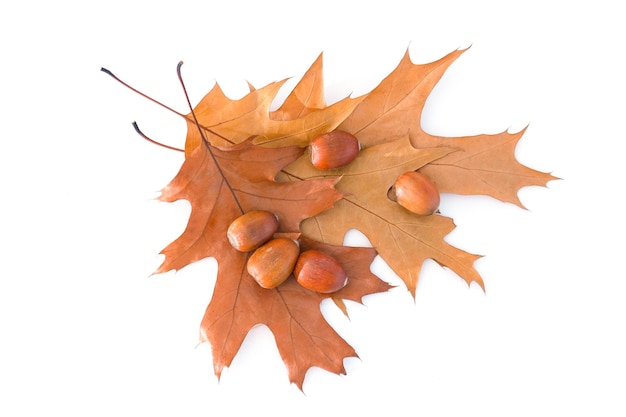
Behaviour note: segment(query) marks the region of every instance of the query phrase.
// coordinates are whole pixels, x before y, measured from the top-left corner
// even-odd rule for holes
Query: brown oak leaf
[[[412,146],[406,136],[363,149],[355,160],[348,166],[330,173],[315,169],[306,158],[301,158],[284,169],[283,178],[291,180],[331,177],[341,178],[336,187],[347,195],[331,209],[305,221],[301,228],[305,235],[314,239],[332,244],[341,244],[344,235],[350,229],[357,229],[365,234],[381,256],[404,281],[414,296],[421,265],[425,259],[430,258],[451,269],[469,283],[474,281],[483,286],[483,280],[472,265],[478,257],[447,244],[443,239],[454,227],[452,220],[440,215],[418,216],[408,211],[387,197],[388,191],[400,174],[421,168],[459,150],[455,148],[441,147],[417,149]]]
[[[213,296],[201,324],[201,341],[209,341],[212,348],[215,374],[219,377],[224,367],[230,365],[249,330],[256,324],[265,324],[274,334],[279,352],[288,369],[289,379],[301,389],[307,370],[314,366],[339,374],[345,374],[343,359],[349,357],[358,357],[354,349],[341,338],[324,319],[320,310],[321,301],[330,296],[313,292],[302,287],[291,276],[286,282],[271,290],[261,288],[245,273],[234,271],[235,275],[242,274],[234,279],[218,279]],[[317,249],[338,259],[349,276],[348,284],[332,296],[336,298],[360,302],[365,295],[386,291],[391,287],[376,277],[369,268],[377,252],[373,248],[335,246],[313,241],[307,238],[301,238],[300,242],[302,250]],[[222,259],[231,263],[234,259]],[[231,269],[230,264],[226,264],[225,268]]]
[[[195,114],[207,140],[214,145],[226,145],[243,141],[255,135],[254,143],[272,147],[296,145],[304,147],[317,135],[334,130],[354,109],[361,99],[348,97],[331,105],[318,108],[307,107],[307,105],[320,105],[320,98],[316,96],[303,97],[295,96],[286,101],[282,111],[270,112],[270,106],[286,80],[282,80],[258,89],[251,88],[251,92],[238,100],[229,100],[217,84],[194,108]],[[185,149],[187,155],[203,142],[197,126],[191,115],[185,116],[188,127]],[[294,95],[307,88],[306,83],[307,79],[303,79],[294,93]],[[313,86],[311,91],[318,91],[320,86]],[[290,108],[290,103],[294,104],[300,108]],[[307,103],[301,103],[301,99]]]
[[[334,188],[337,179],[320,179],[295,182],[276,182],[274,178],[278,171],[302,154],[302,149],[296,146],[276,148],[264,148],[252,144],[250,140],[225,148],[200,145],[186,159],[178,174],[162,192],[160,200],[170,202],[182,199],[190,201],[192,208],[188,225],[182,235],[163,250],[165,258],[157,273],[178,269],[202,258],[215,257],[218,262],[218,273],[214,293],[201,325],[200,339],[211,344],[216,375],[220,375],[223,367],[229,366],[249,330],[257,324],[266,324],[274,334],[281,355],[288,368],[290,380],[301,388],[307,370],[313,365],[339,374],[343,372],[343,359],[357,354],[326,322],[320,312],[320,302],[329,296],[312,292],[298,285],[292,277],[276,289],[262,289],[247,272],[246,265],[249,254],[234,250],[227,239],[227,229],[232,220],[244,213],[253,210],[270,210],[279,216],[279,234],[297,234],[302,220],[331,207],[343,194]],[[332,296],[359,302],[364,295],[386,291],[391,287],[369,271],[369,266],[376,254],[373,248],[347,248],[319,243],[303,237],[300,242],[303,249],[314,248],[336,256],[349,275],[349,284]]]
[[[518,197],[518,191],[524,186],[544,186],[550,181],[558,178],[546,173],[529,168],[519,163],[515,157],[515,148],[526,129],[513,134],[506,132],[493,135],[486,134],[466,137],[448,138],[430,135],[424,132],[417,133],[413,138],[414,142],[426,147],[439,146],[458,146],[462,149],[454,155],[448,155],[424,167],[421,172],[431,178],[441,192],[445,192],[468,195],[488,195],[502,201],[512,203],[524,207]]]
[[[354,110],[336,129],[354,133],[364,148],[357,160],[346,169],[329,172],[317,171],[302,158],[284,170],[289,180],[338,176],[342,178],[337,187],[349,195],[332,209],[304,222],[303,231],[309,237],[332,243],[339,243],[348,229],[354,228],[364,233],[390,267],[402,278],[410,292],[414,295],[422,263],[429,258],[454,271],[468,283],[475,282],[484,288],[483,280],[473,267],[473,263],[479,256],[467,253],[446,243],[443,238],[455,228],[453,220],[440,215],[424,217],[412,215],[384,197],[398,175],[405,171],[418,169],[432,180],[440,191],[461,194],[483,194],[520,205],[516,192],[523,186],[544,185],[555,177],[524,166],[517,161],[514,155],[515,146],[524,132],[449,138],[429,135],[422,130],[420,124],[423,108],[430,93],[447,69],[465,51],[457,50],[432,63],[413,65],[407,52],[397,67],[373,90],[364,96]],[[407,148],[412,147],[425,151],[455,149],[423,161],[403,160],[402,170],[390,156],[401,158],[397,150],[387,151],[389,144],[398,140]],[[368,166],[360,172],[361,166]]]
[[[493,135],[486,134],[451,138],[430,135],[421,128],[422,112],[426,101],[432,90],[448,68],[465,50],[457,50],[432,63],[424,64],[413,64],[407,52],[397,67],[372,91],[364,98],[350,115],[338,128],[356,135],[364,146],[370,146],[408,133],[412,144],[418,148],[429,148],[442,146],[459,148],[459,151],[431,163],[420,171],[434,181],[440,191],[461,194],[482,194],[522,206],[517,196],[519,189],[525,186],[544,185],[557,178],[547,173],[537,171],[520,164],[514,156],[515,147],[526,129],[512,134],[505,132]]]

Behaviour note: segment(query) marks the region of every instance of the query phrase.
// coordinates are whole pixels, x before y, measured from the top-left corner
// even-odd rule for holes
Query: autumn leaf
[[[332,209],[304,222],[303,231],[309,237],[332,243],[341,242],[346,231],[353,228],[362,231],[393,270],[402,278],[413,296],[424,259],[432,259],[455,272],[469,284],[474,281],[484,288],[483,280],[473,267],[473,262],[480,257],[450,246],[443,238],[455,228],[453,220],[440,215],[422,217],[413,215],[386,198],[387,192],[401,173],[418,169],[435,183],[440,192],[464,194],[483,194],[521,205],[516,193],[522,186],[543,185],[556,177],[523,166],[515,159],[514,150],[523,133],[446,138],[429,135],[421,129],[420,122],[426,99],[445,71],[464,51],[457,50],[435,62],[419,65],[413,64],[407,52],[394,71],[366,96],[338,128],[356,135],[364,148],[357,160],[346,168],[335,172],[317,171],[303,158],[285,169],[284,177],[290,180],[338,176],[343,178],[336,187],[349,195]],[[454,152],[439,153],[429,159],[417,160],[398,150],[412,147],[426,155],[434,150],[454,149]],[[402,144],[388,151],[391,143]]]
[[[350,115],[338,126],[338,130],[343,130],[351,133],[357,137],[364,147],[375,145],[408,134],[414,145],[418,145],[413,141],[413,135],[420,131],[421,114],[426,101],[432,90],[448,68],[465,50],[459,50],[455,51],[434,62],[425,64],[413,64],[407,50],[397,67],[370,92],[363,99]]]
[[[269,210],[279,217],[279,232],[298,232],[301,221],[328,208],[343,195],[334,188],[337,179],[319,180],[297,184],[278,183],[274,179],[276,172],[302,154],[303,150],[295,146],[273,150],[254,146],[249,140],[237,145],[223,148],[202,146],[196,148],[183,164],[178,174],[162,191],[159,200],[170,202],[182,199],[189,201],[193,210],[184,234],[161,252],[167,257],[156,273],[179,269],[197,260],[212,256],[219,260],[220,253],[232,249],[227,239],[227,227],[234,219],[251,210]]]
[[[236,145],[224,148],[203,145],[196,148],[185,161],[178,174],[162,192],[160,200],[170,202],[182,199],[190,201],[192,209],[187,228],[180,237],[162,251],[166,258],[156,273],[181,268],[195,261],[208,257],[215,257],[219,264],[216,284],[213,296],[201,325],[201,340],[210,342],[213,352],[215,371],[219,377],[224,366],[229,366],[249,330],[257,324],[266,324],[274,334],[281,354],[289,370],[290,380],[301,388],[305,373],[310,367],[315,366],[337,373],[345,372],[342,364],[344,357],[357,356],[354,351],[324,320],[320,311],[320,303],[327,295],[317,294],[298,285],[293,278],[276,289],[262,289],[247,272],[246,265],[249,254],[234,250],[227,238],[227,228],[232,221],[243,213],[253,210],[268,210],[279,216],[279,234],[298,234],[301,221],[330,207],[344,195],[334,188],[337,179],[308,180],[291,183],[277,182],[273,179],[278,171],[302,154],[302,149],[296,146],[273,149],[256,146],[249,140]],[[376,254],[374,249],[336,247],[302,238],[300,243],[303,249],[314,248],[335,256],[350,275],[349,284],[333,296],[359,302],[364,295],[389,290],[389,286],[370,272],[368,267]]]
[[[225,145],[240,142],[255,135],[254,143],[274,147],[297,145],[302,147],[307,146],[311,139],[323,133],[334,130],[354,109],[361,99],[347,97],[329,106],[324,105],[323,98],[318,93],[320,85],[308,85],[309,77],[302,79],[290,97],[277,112],[270,112],[270,106],[286,80],[272,83],[260,89],[251,89],[250,93],[238,100],[232,100],[226,97],[218,84],[193,108],[199,124],[196,124],[191,115],[186,116],[188,127],[185,149],[187,155],[202,142],[198,128],[200,126],[208,141],[215,145]],[[321,57],[318,64],[321,71]]]
[[[346,232],[351,229],[358,229],[368,237],[381,256],[404,281],[414,296],[421,265],[425,259],[430,258],[450,268],[469,283],[474,281],[483,287],[483,281],[472,265],[478,256],[469,254],[446,243],[443,238],[454,228],[452,220],[440,215],[418,216],[408,211],[387,197],[388,191],[400,174],[421,168],[432,162],[459,151],[455,148],[441,147],[419,149],[413,148],[407,135],[398,139],[363,149],[355,160],[347,167],[334,171],[331,175],[341,178],[336,187],[346,194],[345,198],[335,204],[334,208],[305,221],[302,226],[303,233],[308,237],[333,244],[340,244]],[[283,177],[291,180],[328,177],[329,173],[315,169],[305,158],[301,158],[284,169]],[[293,172],[297,177],[289,176]]]
[[[522,206],[517,196],[519,189],[525,186],[544,185],[557,177],[522,166],[514,156],[515,147],[525,130],[512,134],[505,132],[493,135],[482,135],[448,138],[427,134],[421,127],[421,118],[425,103],[432,90],[448,68],[465,50],[457,50],[432,63],[424,64],[413,64],[407,52],[395,70],[363,99],[351,114],[338,128],[356,135],[364,146],[370,146],[408,133],[414,148],[429,148],[442,146],[459,148],[459,151],[431,163],[420,171],[434,181],[440,191],[459,194],[482,194]]]
[[[550,174],[541,172],[527,167],[519,163],[515,157],[515,148],[526,129],[513,134],[506,132],[493,135],[482,135],[454,138],[439,137],[420,132],[414,136],[414,142],[427,147],[436,146],[459,146],[463,148],[454,155],[448,155],[424,167],[421,172],[431,178],[441,192],[445,192],[468,195],[488,195],[501,201],[513,203],[523,208],[517,194],[521,188],[527,186],[543,186],[552,180],[559,179]]]
[[[321,301],[330,296],[313,292],[302,287],[292,277],[275,289],[263,289],[245,273],[238,279],[218,279],[213,297],[201,324],[201,341],[209,341],[212,349],[215,372],[219,377],[224,367],[229,366],[249,330],[256,324],[265,324],[274,334],[279,352],[288,369],[289,379],[301,389],[307,369],[316,366],[339,375],[345,373],[343,358],[358,356],[352,347],[343,340],[324,319],[320,310]],[[333,246],[301,238],[301,250],[315,249],[333,256],[339,260],[349,276],[348,284],[332,296],[360,303],[365,295],[389,290],[390,286],[377,278],[368,268],[376,255],[376,251],[371,248]],[[230,264],[226,264],[226,268],[231,269]],[[232,259],[224,259],[227,263]]]

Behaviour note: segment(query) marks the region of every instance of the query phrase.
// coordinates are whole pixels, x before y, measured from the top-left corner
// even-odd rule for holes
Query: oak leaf
[[[440,191],[461,194],[483,194],[521,205],[516,193],[522,186],[543,185],[556,177],[523,166],[514,157],[515,146],[523,133],[444,138],[427,134],[421,129],[420,122],[426,99],[449,65],[465,51],[457,50],[432,63],[417,65],[412,63],[407,53],[393,72],[361,100],[354,110],[337,128],[356,135],[364,148],[357,160],[346,168],[331,172],[317,171],[303,158],[285,168],[283,177],[289,180],[338,176],[342,178],[336,187],[348,195],[332,209],[306,221],[302,228],[304,235],[329,243],[339,243],[348,229],[357,229],[364,233],[383,258],[405,283],[414,296],[421,267],[425,259],[432,259],[441,265],[450,268],[468,283],[475,282],[484,288],[483,280],[474,268],[473,263],[479,256],[465,252],[446,243],[443,238],[455,228],[453,220],[440,215],[422,217],[413,215],[385,197],[399,174],[406,171],[418,170],[432,180]],[[411,147],[421,159],[407,156]],[[400,149],[405,149],[404,157]]]
[[[404,281],[414,296],[421,265],[425,259],[430,258],[450,268],[469,283],[474,281],[483,286],[483,280],[472,265],[478,256],[467,253],[446,243],[443,238],[454,228],[452,220],[440,215],[418,216],[408,211],[387,197],[388,191],[400,174],[421,168],[432,162],[459,151],[455,148],[443,147],[416,149],[410,145],[409,139],[407,135],[400,138],[363,149],[355,160],[346,167],[332,172],[341,179],[336,187],[347,195],[331,209],[305,221],[302,226],[303,233],[308,237],[333,244],[341,244],[344,234],[351,229],[357,229],[365,234],[381,256]],[[296,173],[298,179],[325,178],[329,174],[315,169],[304,157],[284,169],[284,177],[294,180],[290,173]]]
[[[344,373],[343,359],[357,354],[325,321],[320,311],[320,302],[328,296],[312,292],[298,285],[292,277],[285,283],[274,289],[262,289],[247,272],[246,263],[250,254],[237,251],[228,243],[227,230],[230,223],[241,214],[253,210],[268,210],[279,216],[279,234],[298,235],[301,221],[332,206],[343,194],[334,188],[337,179],[308,180],[290,183],[274,181],[274,177],[279,170],[302,154],[302,149],[296,146],[276,148],[263,148],[252,144],[251,139],[225,149],[203,144],[192,151],[171,183],[163,189],[160,200],[170,202],[183,199],[190,202],[192,209],[187,227],[183,234],[162,251],[166,258],[156,273],[179,269],[202,258],[215,257],[218,262],[218,274],[214,292],[201,325],[200,339],[211,343],[215,370],[218,378],[225,366],[229,366],[249,330],[255,325],[264,324],[273,332],[281,355],[288,368],[290,380],[301,388],[307,370],[314,365],[335,373]],[[359,302],[367,294],[386,291],[391,287],[369,271],[369,266],[376,254],[372,248],[348,248],[330,245],[301,238],[300,243],[303,250],[313,248],[335,256],[350,275],[349,283],[333,297]]]
[[[194,107],[194,112],[207,140],[214,145],[225,145],[240,142],[255,135],[254,143],[274,147],[294,145],[306,146],[312,138],[335,129],[354,109],[362,99],[347,97],[329,106],[325,105],[319,94],[314,95],[310,93],[319,91],[320,85],[307,86],[308,78],[303,78],[297,87],[277,112],[270,112],[270,106],[286,80],[272,83],[259,89],[251,88],[250,93],[237,100],[232,100],[225,96],[218,84]],[[185,145],[186,156],[203,142],[193,117],[186,115],[188,130]],[[321,56],[318,60],[321,71]],[[309,89],[308,94],[304,90]]]
[[[511,134],[507,132],[492,135],[485,134],[450,138],[431,135],[423,131],[421,124],[422,112],[426,101],[432,90],[448,68],[465,50],[457,50],[434,62],[426,64],[413,64],[407,52],[397,67],[372,91],[362,101],[338,128],[356,135],[364,146],[370,146],[408,133],[413,147],[426,148],[443,146],[458,147],[459,151],[431,163],[420,171],[434,181],[440,191],[459,194],[482,194],[522,206],[517,196],[518,190],[524,186],[545,185],[556,177],[524,166],[517,161],[514,154],[516,145],[526,130]]]

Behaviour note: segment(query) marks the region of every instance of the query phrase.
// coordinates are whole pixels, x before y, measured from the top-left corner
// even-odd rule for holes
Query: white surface
[[[474,1],[293,2],[272,0],[260,2],[91,2],[4,2],[0,8],[0,65],[2,215],[0,219],[0,415],[129,416],[243,415],[261,410],[277,416],[363,415],[368,414],[446,416],[582,415],[615,416],[626,414],[625,294],[623,197],[624,113],[623,15],[616,2]],[[183,121],[127,90],[98,70],[104,65],[131,84],[185,113],[186,107],[174,70],[182,58],[184,76],[194,103],[218,81],[232,98],[246,93],[246,79],[258,86],[290,76],[294,84],[323,50],[328,101],[367,92],[395,67],[408,46],[414,62],[429,62],[470,43],[472,48],[454,63],[430,97],[422,125],[433,134],[460,135],[529,128],[516,153],[528,166],[565,178],[544,188],[530,187],[519,193],[529,212],[485,198],[444,197],[441,209],[459,225],[448,241],[465,250],[486,255],[476,264],[486,283],[487,295],[431,262],[424,267],[415,302],[403,287],[367,298],[364,306],[349,303],[350,321],[330,306],[323,306],[328,319],[361,356],[346,361],[348,375],[340,377],[315,369],[308,373],[303,394],[289,381],[268,330],[255,328],[219,384],[213,374],[210,349],[196,346],[199,322],[212,293],[216,263],[208,259],[178,273],[149,277],[161,260],[156,254],[183,230],[188,206],[151,201],[177,171],[183,157],[140,140],[129,124],[135,119],[149,136],[181,146],[186,131]],[[374,267],[387,280],[400,283],[378,262]]]

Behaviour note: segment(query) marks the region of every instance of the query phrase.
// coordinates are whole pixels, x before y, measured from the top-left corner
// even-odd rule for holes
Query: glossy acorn
[[[255,250],[249,258],[247,264],[247,271],[261,287],[269,289],[274,288],[283,283],[292,273],[300,252],[298,243],[292,239],[286,238],[276,238],[270,240],[266,243]]]
[[[342,131],[332,131],[318,136],[311,141],[309,149],[309,157],[313,165],[320,170],[326,170],[340,168],[349,164],[356,158],[360,150],[360,144],[357,138],[352,134]]]
[[[296,263],[294,271],[294,275],[298,283],[308,289],[320,293],[332,293],[341,289],[346,285],[348,277],[342,265],[333,257],[324,253],[314,250],[308,250],[301,253]]]
[[[440,201],[440,194],[434,183],[425,176],[418,172],[410,171],[399,176],[391,190],[390,197],[396,201],[406,209],[418,215],[430,215],[436,212],[439,207]]]
[[[235,249],[244,252],[252,251],[270,239],[274,234],[278,228],[278,220],[275,214],[267,211],[259,210],[255,210],[246,213],[233,221],[230,225],[227,231],[227,236],[230,243]]]

